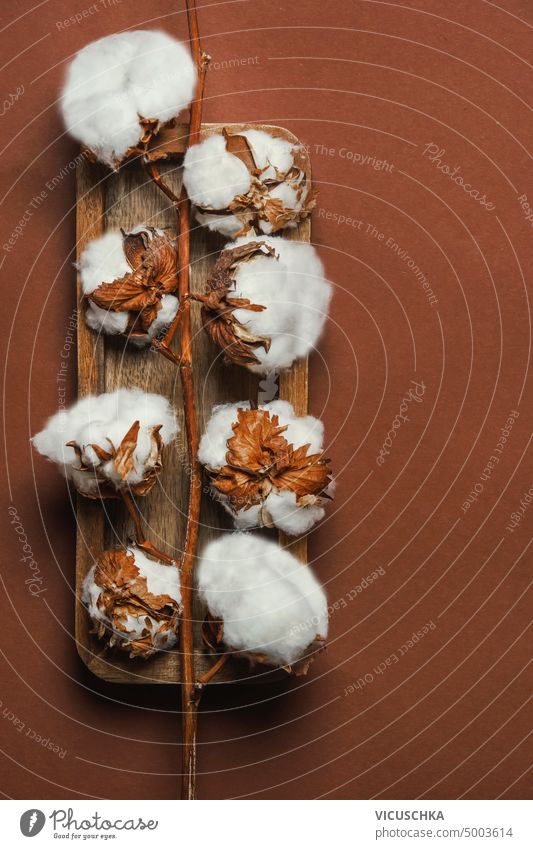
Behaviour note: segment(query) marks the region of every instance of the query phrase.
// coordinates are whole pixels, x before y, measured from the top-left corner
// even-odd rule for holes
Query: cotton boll
[[[287,429],[285,435],[288,441],[297,445],[310,444],[310,453],[317,453],[323,451],[324,433],[324,425],[322,421],[311,415],[300,416],[296,416],[294,409],[288,400],[275,400],[264,405],[263,408],[268,410],[279,417],[280,424],[286,425]]]
[[[164,564],[135,547],[110,551],[105,551],[89,571],[83,583],[82,602],[86,606],[98,637],[105,637],[110,647],[116,646],[129,652],[130,656],[148,658],[158,651],[171,649],[177,642],[178,619],[181,607],[181,594],[178,567]]]
[[[290,536],[299,536],[306,533],[326,515],[323,506],[315,505],[299,506],[294,492],[286,491],[274,491],[268,495],[265,501],[265,507],[274,526]]]
[[[236,276],[236,291],[243,297],[249,297],[255,303],[264,303],[265,299],[270,301],[265,312],[257,313],[235,310],[235,316],[253,335],[264,336],[269,309],[272,323],[277,318],[277,331],[271,334],[272,344],[270,351],[258,348],[256,354],[260,362],[249,369],[262,374],[268,371],[288,368],[296,360],[307,355],[316,346],[326,321],[333,292],[331,284],[324,276],[324,267],[314,247],[303,242],[296,242],[274,237],[261,236],[261,240],[271,247],[279,258],[278,263],[284,273],[284,277],[272,258],[266,257],[263,263],[263,269],[269,265],[276,269],[269,274],[252,263],[240,267]],[[245,237],[232,244],[236,247],[252,242],[253,238]],[[257,280],[253,281],[256,266],[258,271]],[[253,292],[253,298],[249,295],[248,291]]]
[[[81,255],[78,265],[82,289],[87,298],[85,317],[87,325],[99,333],[112,334],[125,334],[132,343],[138,347],[147,345],[170,324],[176,313],[179,305],[178,299],[169,293],[177,288],[177,253],[172,239],[161,230],[140,223],[128,232],[110,231],[88,243]],[[158,306],[155,316],[152,310],[152,294]],[[129,300],[124,300],[123,291],[129,291]],[[131,291],[133,285],[136,290],[134,298]]]
[[[250,401],[224,404],[214,406],[199,445],[198,458],[201,464],[215,469],[224,465],[227,451],[227,440],[232,436],[232,424],[237,421],[237,409],[250,409]]]
[[[155,117],[164,122],[173,118],[186,108],[193,97],[196,80],[196,71],[188,49],[181,43],[163,32],[145,31],[137,31],[138,41],[139,45],[135,57],[135,61],[130,63],[129,74],[129,86],[134,96],[137,110],[139,114],[150,118]]]
[[[314,248],[308,244],[289,241],[276,237],[257,237],[245,236],[227,244],[221,253],[208,279],[204,295],[193,295],[195,299],[203,302],[202,317],[205,330],[223,350],[226,359],[259,374],[266,374],[288,368],[298,359],[307,355],[317,343],[328,315],[332,291],[331,284],[325,279],[323,266]],[[238,298],[244,302],[242,308],[237,304]]]
[[[157,122],[165,123],[176,116],[192,100],[196,79],[196,70],[189,52],[182,44],[163,32],[151,31],[131,31],[108,36],[89,44],[78,53],[70,63],[61,96],[61,110],[67,131],[94,153],[99,160],[114,168],[139,144],[147,129],[141,123],[141,119],[156,121],[150,132],[157,132]]]
[[[290,554],[272,542],[249,534],[236,533],[222,537],[208,545],[200,557],[197,573],[199,593],[213,618],[223,622],[222,642],[229,651],[272,666],[291,667],[300,661],[305,672],[314,653],[327,636],[328,626],[327,601],[324,591],[309,568],[304,566]]]
[[[223,499],[219,499],[217,491],[212,486],[211,491],[216,500],[220,500],[220,502],[224,508],[232,517],[234,521],[234,527],[239,530],[252,530],[257,529],[263,526],[262,517],[262,505],[260,504],[250,506],[248,510],[234,510],[228,501]]]
[[[288,401],[274,401],[251,410],[249,402],[221,405],[214,408],[199,445],[198,458],[209,476],[211,494],[232,517],[236,528],[247,530],[264,526],[275,527],[292,536],[302,535],[325,516],[324,503],[332,494],[330,467],[323,457],[323,442],[324,430],[322,422],[311,416],[297,417]]]
[[[154,485],[161,463],[161,448],[171,442],[179,431],[175,413],[165,397],[135,389],[120,389],[115,392],[81,399],[68,410],[61,410],[49,419],[44,429],[33,438],[33,445],[41,454],[57,464],[67,479],[72,481],[79,492],[90,497],[103,496],[126,490],[138,495],[145,495]],[[137,435],[131,436],[131,460],[124,462],[120,454],[122,444],[135,422],[139,423]]]
[[[140,549],[133,547],[128,547],[128,553],[134,556],[135,562],[141,576],[146,578],[148,591],[155,596],[160,595],[169,595],[179,606],[181,603],[181,594],[179,570],[175,567],[167,565],[149,556]]]
[[[275,233],[286,227],[293,227],[307,216],[316,203],[316,193],[312,190],[306,167],[306,156],[303,146],[255,129],[237,131],[229,126],[187,150],[184,162],[184,184],[195,209],[196,219],[210,229],[234,237],[252,230],[258,233]]]
[[[220,135],[212,135],[202,142],[188,148],[184,160],[183,178],[189,197],[194,204],[203,208],[224,209],[229,205],[235,196],[246,193],[250,187],[251,177],[246,167],[238,158],[227,152],[224,138]]]

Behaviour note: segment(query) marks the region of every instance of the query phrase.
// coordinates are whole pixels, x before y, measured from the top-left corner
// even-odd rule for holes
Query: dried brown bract
[[[117,549],[103,552],[86,577],[83,587],[83,601],[87,606],[94,625],[93,632],[106,641],[108,647],[117,647],[128,652],[131,657],[148,658],[159,650],[171,648],[176,642],[181,596],[179,588],[179,575],[177,567],[165,565],[148,557],[137,549]],[[151,592],[149,587],[152,580],[158,589],[164,586],[167,592]]]
[[[143,336],[148,332],[160,309],[163,296],[174,293],[177,287],[177,253],[172,239],[153,228],[144,228],[132,233],[123,233],[123,250],[131,271],[111,282],[104,282],[87,296],[96,306],[107,311],[129,313],[125,331],[130,336]]]
[[[238,409],[237,420],[232,426],[233,435],[227,442],[226,464],[218,469],[207,468],[212,485],[219,494],[228,500],[234,510],[247,510],[254,505],[262,505],[261,523],[268,527],[272,524],[264,503],[272,492],[285,490],[294,493],[297,505],[308,506],[319,503],[331,481],[331,471],[328,460],[320,453],[308,455],[309,443],[296,448],[283,436],[288,426],[280,426],[278,416],[265,409]]]
[[[91,478],[90,485],[81,488],[82,493],[92,498],[117,497],[117,492],[126,488],[132,495],[145,496],[154,485],[161,467],[161,455],[163,444],[160,433],[161,425],[149,427],[150,449],[140,467],[135,461],[135,452],[139,436],[140,423],[137,419],[132,425],[116,448],[108,437],[104,446],[94,443],[82,446],[75,441],[67,442],[67,446],[72,447],[79,462],[79,466],[75,471],[84,473]],[[127,480],[131,473],[135,473],[136,481]]]
[[[265,309],[263,305],[251,303],[249,299],[233,297],[232,293],[235,289],[235,273],[239,266],[259,256],[275,256],[274,250],[264,243],[259,241],[222,251],[207,282],[207,291],[204,295],[193,294],[192,298],[202,303],[202,319],[204,328],[213,341],[223,350],[227,360],[243,366],[260,362],[253,350],[261,346],[268,352],[271,342],[268,337],[258,336],[249,332],[243,324],[236,319],[234,312],[237,308],[257,313]]]

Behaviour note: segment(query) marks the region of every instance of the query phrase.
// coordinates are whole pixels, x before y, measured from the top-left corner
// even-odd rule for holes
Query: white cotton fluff
[[[242,227],[242,222],[233,214],[222,215],[212,214],[209,210],[225,210],[236,196],[247,194],[251,186],[251,176],[243,162],[237,157],[227,151],[225,138],[220,134],[216,134],[189,148],[184,159],[184,173],[183,178],[189,197],[196,208],[195,214],[198,221],[212,230],[229,237],[235,236]],[[290,170],[294,163],[293,152],[296,146],[287,140],[275,137],[261,130],[250,129],[239,133],[247,138],[257,167],[262,171],[258,179],[268,187],[268,195],[281,199],[285,207],[300,212],[309,191],[304,189],[298,199],[294,188],[283,182],[276,186],[274,182]],[[262,233],[268,234],[272,232],[272,225],[267,221],[260,220],[258,225]],[[295,226],[295,222],[287,222],[287,227]]]
[[[89,471],[80,471],[80,465],[73,447],[65,445],[73,440],[82,450],[83,465],[93,469],[117,490],[127,489],[143,480],[150,455],[151,445],[150,431],[153,426],[161,425],[160,435],[164,445],[170,444],[179,431],[175,413],[168,400],[160,395],[145,392],[138,388],[119,390],[97,396],[88,396],[80,400],[67,410],[62,409],[50,418],[42,431],[32,438],[32,442],[37,451],[58,465],[67,479],[83,494],[97,497],[99,488],[97,477]],[[112,460],[102,464],[91,447],[91,443],[108,450],[110,440],[116,450],[132,425],[137,419],[140,423],[139,437],[133,456],[134,466],[123,481],[114,468]]]
[[[251,182],[251,177],[244,163],[238,158],[227,152],[225,138],[221,135],[216,134],[209,137],[204,141],[188,148],[184,160],[184,180],[189,197],[193,203],[215,209],[223,209],[228,206],[236,195],[245,194],[249,189]]]
[[[197,571],[198,590],[213,617],[224,620],[223,641],[226,647],[237,653],[253,658],[255,654],[265,655],[268,663],[277,666],[291,665],[306,655],[306,651],[317,636],[326,639],[328,630],[327,600],[323,589],[310,569],[276,544],[261,537],[242,533],[233,533],[220,538],[208,545],[201,555]]]
[[[101,623],[113,632],[119,642],[141,639],[146,629],[150,630],[152,641],[156,650],[169,650],[177,643],[177,633],[166,629],[164,621],[159,621],[147,614],[138,615],[128,614],[123,621],[128,632],[115,629],[112,620],[97,604],[103,590],[95,581],[96,564],[94,564],[86,576],[82,586],[82,602],[86,607],[91,619],[96,623]],[[140,577],[145,577],[148,591],[154,595],[166,595],[173,599],[179,607],[181,603],[180,577],[178,569],[148,557],[143,551],[134,546],[127,548],[128,555],[133,555]]]
[[[92,150],[100,161],[115,169],[128,150],[138,143],[143,133],[139,118],[156,119],[164,123],[178,115],[181,110],[187,107],[193,97],[196,80],[196,69],[189,52],[184,45],[164,32],[147,30],[137,30],[110,35],[89,44],[77,53],[69,66],[61,97],[61,110],[67,131],[77,140]]]
[[[325,511],[321,504],[301,505],[297,504],[295,494],[288,490],[273,490],[261,505],[253,505],[247,509],[235,509],[228,498],[211,485],[210,490],[213,497],[220,502],[233,519],[236,529],[249,530],[261,526],[261,507],[265,507],[275,527],[292,536],[297,536],[305,533],[325,516]],[[201,464],[212,470],[219,470],[226,464],[227,442],[233,435],[232,425],[238,421],[238,409],[249,409],[251,404],[247,401],[215,406],[199,445],[198,458]],[[323,452],[324,426],[320,420],[310,415],[297,417],[292,406],[288,401],[277,400],[258,407],[278,416],[280,426],[288,426],[283,435],[295,448],[309,443],[308,455]],[[333,490],[330,483],[328,494]]]
[[[132,271],[124,251],[124,238],[121,231],[109,231],[100,237],[89,242],[82,252],[78,266],[83,294],[88,296],[103,283],[110,283]],[[101,308],[89,300],[85,312],[85,320],[89,327],[97,332],[113,335],[125,333],[129,315],[127,311],[117,312]],[[157,336],[165,330],[172,321],[178,309],[179,301],[174,295],[164,295],[161,301],[161,306],[146,335],[132,335],[129,340],[139,346],[147,345]],[[147,225],[141,224],[129,230],[130,234],[149,229]],[[153,227],[156,234],[165,235],[162,230]]]
[[[273,248],[278,259],[271,256],[259,256],[238,266],[235,277],[235,296],[249,299],[253,303],[265,306],[265,310],[256,312],[240,309],[234,311],[234,316],[253,335],[270,338],[272,342],[268,352],[262,347],[255,348],[254,352],[260,363],[247,366],[251,371],[263,374],[288,368],[298,359],[310,353],[317,343],[328,315],[333,286],[325,279],[323,265],[314,247],[308,244],[275,237],[262,237],[245,236],[224,246],[228,249],[255,241],[261,241]]]

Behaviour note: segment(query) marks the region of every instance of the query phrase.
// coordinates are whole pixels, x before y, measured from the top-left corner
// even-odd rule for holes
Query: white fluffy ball
[[[196,70],[189,52],[185,46],[164,32],[145,30],[137,30],[110,35],[89,44],[77,53],[69,66],[61,97],[61,109],[66,129],[73,137],[92,151],[98,159],[113,168],[117,167],[129,149],[137,145],[144,133],[139,118],[154,119],[164,123],[178,115],[181,110],[187,107],[193,97],[196,80]]]
[[[254,336],[271,338],[271,344],[268,352],[261,346],[253,350],[260,363],[247,366],[251,371],[262,374],[288,368],[297,360],[309,354],[317,344],[327,318],[332,294],[332,287],[325,277],[323,265],[314,247],[308,244],[276,237],[257,237],[245,236],[226,245],[227,249],[255,241],[261,241],[273,248],[278,258],[270,256],[260,256],[238,266],[236,274],[235,296],[247,298],[253,303],[265,306],[265,310],[258,312],[241,309],[234,310],[234,317]]]
[[[313,504],[299,504],[293,491],[274,488],[262,503],[235,508],[228,497],[218,491],[212,483],[209,490],[232,517],[236,528],[246,530],[262,527],[265,509],[273,526],[292,536],[298,536],[305,533],[325,516],[325,511],[320,498]],[[233,435],[232,425],[238,421],[238,409],[250,409],[250,402],[242,402],[215,406],[200,442],[198,460],[211,471],[216,472],[225,466],[227,461],[228,441]],[[266,410],[278,417],[280,426],[288,426],[283,435],[294,448],[309,444],[308,455],[319,454],[323,452],[324,425],[320,420],[310,415],[298,417],[290,403],[281,399],[259,406],[259,410]],[[331,493],[332,486],[331,482],[326,492]]]
[[[83,398],[68,409],[62,409],[49,419],[44,429],[33,438],[32,442],[37,451],[58,465],[65,476],[83,494],[96,498],[103,481],[118,490],[131,488],[143,481],[153,459],[152,428],[162,425],[159,432],[163,445],[170,444],[179,430],[174,410],[167,399],[160,395],[145,392],[137,387]],[[102,463],[91,445],[95,444],[108,452],[111,442],[116,449],[135,421],[141,422],[137,443],[133,456],[133,467],[124,478],[116,470],[112,460]],[[73,447],[65,444],[74,441],[81,449],[81,457],[85,470],[80,470],[80,461]]]
[[[224,536],[209,544],[200,557],[197,573],[199,593],[214,618],[223,620],[223,643],[234,652],[254,659],[254,655],[263,655],[266,662],[276,666],[290,666],[305,656],[316,637],[326,639],[328,628],[327,600],[325,593],[310,569],[273,542],[254,535],[235,533]]]

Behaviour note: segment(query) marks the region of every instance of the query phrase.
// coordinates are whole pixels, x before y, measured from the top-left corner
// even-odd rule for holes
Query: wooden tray
[[[181,506],[187,503],[188,467],[178,369],[160,355],[147,349],[136,350],[119,337],[98,335],[86,326],[79,278],[77,292],[78,322],[78,397],[134,386],[169,397],[176,409],[181,427],[177,442],[164,450],[161,480],[147,497],[136,499],[147,523],[147,535],[157,547],[177,558],[181,551],[186,522]],[[81,600],[81,587],[84,577],[101,551],[127,541],[133,537],[133,526],[120,502],[97,502],[78,496],[77,511],[76,602],[76,638],[79,654],[91,672],[106,681],[131,684],[180,683],[180,665],[177,651],[162,653],[147,661],[130,659],[116,651],[106,651],[99,640],[89,633],[90,621]],[[129,228],[140,223],[176,231],[175,211],[166,198],[147,177],[138,163],[132,163],[113,175],[81,159],[77,167],[77,258],[88,243],[108,229]],[[245,400],[272,400],[277,397],[289,400],[299,415],[307,412],[307,361],[300,361],[289,372],[280,374],[278,381],[264,381],[241,367],[224,365],[219,350],[209,340],[201,328],[200,310],[192,305],[192,320],[196,399],[200,433],[215,403]],[[203,291],[206,277],[226,239],[191,222],[191,290]],[[222,529],[231,527],[230,517],[208,495],[203,494],[199,550]],[[213,663],[201,648],[200,628],[204,613],[196,599],[194,612],[197,623],[195,637],[197,675],[203,672]],[[233,661],[225,666],[217,680],[231,680],[250,676],[250,670],[245,662]],[[181,183],[181,168],[175,161],[159,164],[161,172],[178,195]],[[280,533],[280,542],[303,561],[307,560],[306,539],[290,540]],[[285,232],[285,238],[310,241],[310,223],[308,218],[297,229]],[[299,141],[285,129],[266,125],[253,125],[292,142]],[[203,125],[202,137],[211,134],[223,125]],[[176,128],[173,139],[186,139],[186,130],[185,126]],[[252,125],[226,125],[236,129],[246,129]],[[261,678],[270,678],[263,671]]]

